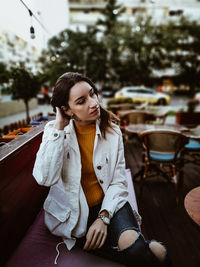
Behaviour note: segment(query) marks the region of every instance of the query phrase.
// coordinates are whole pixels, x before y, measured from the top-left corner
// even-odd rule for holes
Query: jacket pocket
[[[44,210],[46,211],[52,215],[59,220],[59,221],[64,222],[69,218],[71,212],[69,208],[56,201],[56,200],[50,197],[51,198],[47,198],[44,204]]]
[[[54,235],[63,236],[68,236],[68,234],[64,225],[66,226],[69,218],[70,218],[71,210],[67,207],[65,206],[61,203],[55,200],[54,198],[48,197],[45,201],[44,205],[45,215],[45,223],[48,228]]]

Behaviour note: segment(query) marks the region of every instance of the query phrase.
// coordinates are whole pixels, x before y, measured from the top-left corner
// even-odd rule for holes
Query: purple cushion
[[[135,209],[138,213],[138,207],[136,199],[135,191],[133,182],[130,169],[126,169],[126,175],[128,187],[128,191],[129,193],[128,198],[129,202],[133,209]]]
[[[62,242],[61,238],[54,236],[49,232],[44,223],[44,212],[45,211],[41,210],[36,219],[23,240],[14,252],[7,264],[6,267],[49,267],[53,266],[64,267],[70,266],[71,267],[94,267],[92,266],[99,267],[112,267],[125,266],[115,262],[111,261],[85,252],[79,248],[74,248],[69,252],[64,244],[59,245],[59,250],[60,254],[57,261],[57,265],[53,264],[57,255],[56,246],[58,243]],[[134,209],[138,210],[134,187],[132,180],[130,169],[126,169],[126,174],[128,185],[129,197],[129,201],[131,205]]]
[[[92,266],[90,267],[98,266],[96,267],[105,266],[111,267],[124,266],[120,264],[85,252],[79,248],[74,248],[69,252],[64,244],[59,245],[59,250],[60,254],[57,261],[57,265],[53,264],[57,254],[56,245],[60,242],[62,242],[61,238],[54,236],[49,232],[44,223],[44,212],[45,211],[41,210],[32,226],[30,228],[28,232],[25,237],[15,251],[6,265],[6,267],[48,267],[52,266],[65,267],[69,266],[72,267],[85,267]]]

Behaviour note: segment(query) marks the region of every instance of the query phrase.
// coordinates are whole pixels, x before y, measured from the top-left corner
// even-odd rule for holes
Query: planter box
[[[188,113],[190,112],[178,112],[176,115],[176,123],[179,124],[184,125],[188,127],[194,127],[198,125],[200,125],[200,112]]]
[[[29,131],[33,129],[34,128],[30,127],[28,128],[18,128],[18,129],[13,131],[8,134],[3,136],[3,138],[10,139],[18,138],[19,137]]]

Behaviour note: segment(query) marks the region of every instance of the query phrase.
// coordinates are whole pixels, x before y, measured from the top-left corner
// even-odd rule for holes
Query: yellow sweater
[[[96,130],[96,125],[94,124],[90,124],[85,126],[76,125],[75,127],[81,155],[82,171],[81,182],[89,207],[91,207],[97,205],[102,202],[104,195],[103,191],[100,185],[99,184],[94,171],[93,164],[93,154],[94,142]]]

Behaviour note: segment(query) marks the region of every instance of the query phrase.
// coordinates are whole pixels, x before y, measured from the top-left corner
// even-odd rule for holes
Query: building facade
[[[8,68],[8,69],[12,66],[17,66],[21,63],[19,62],[24,62],[25,66],[30,69],[34,72],[38,70],[39,68],[38,58],[40,54],[40,50],[35,47],[28,42],[11,32],[0,28],[0,62],[3,62]]]
[[[120,19],[124,21],[134,22],[137,15],[141,15],[150,16],[153,18],[153,22],[157,24],[166,23],[170,20],[176,21],[182,15],[198,21],[200,20],[200,0],[119,0],[116,2],[124,6],[125,10]],[[84,31],[87,26],[92,25],[101,17],[100,11],[105,8],[107,0],[68,0],[69,10],[69,25],[70,29],[76,30],[77,28]]]

